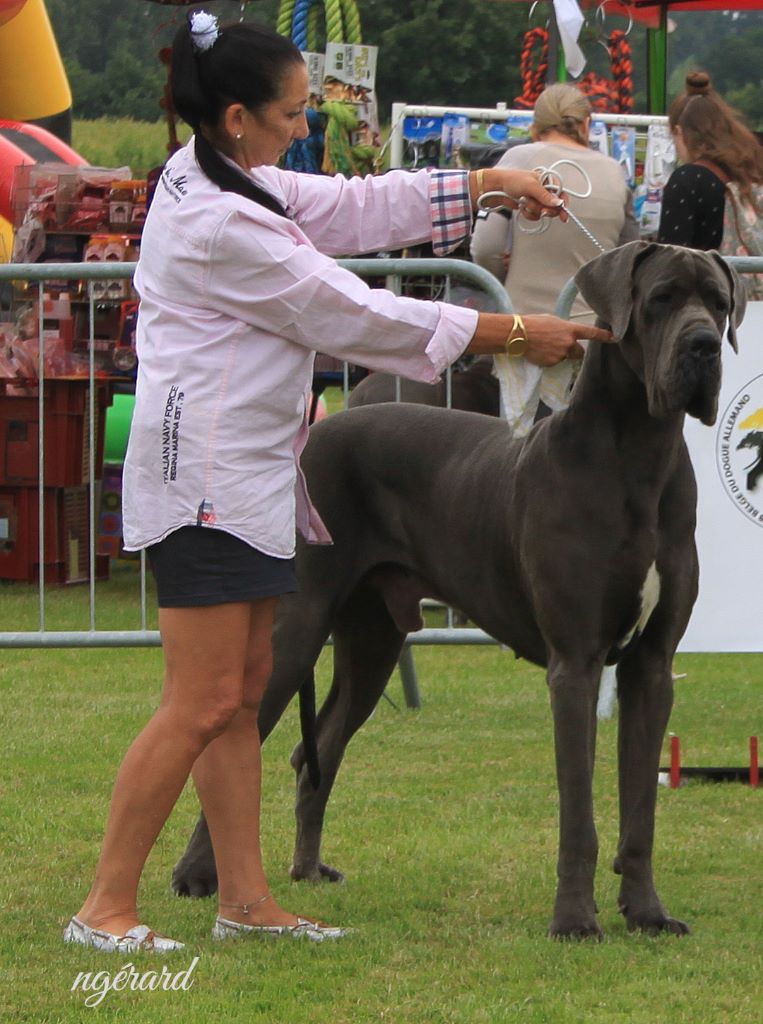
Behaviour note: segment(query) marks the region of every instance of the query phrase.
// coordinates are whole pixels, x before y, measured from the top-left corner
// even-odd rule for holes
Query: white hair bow
[[[193,12],[190,18],[190,30],[194,46],[199,51],[204,52],[211,48],[219,37],[218,18],[204,11]]]

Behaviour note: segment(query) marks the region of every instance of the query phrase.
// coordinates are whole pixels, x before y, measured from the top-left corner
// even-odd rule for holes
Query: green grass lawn
[[[145,177],[149,170],[163,164],[168,154],[167,148],[169,138],[167,125],[164,121],[142,122],[126,118],[102,118],[90,121],[74,120],[72,127],[72,147],[92,165],[110,168],[129,166],[133,175],[138,178]],[[192,135],[191,129],[179,120],[176,127],[179,140],[184,144]],[[382,137],[386,140],[389,130],[387,125],[382,129]],[[387,150],[384,167],[390,155]]]
[[[113,168],[129,166],[134,177],[145,177],[149,170],[164,163],[167,157],[168,129],[164,121],[154,123],[140,122],[129,119],[100,118],[92,121],[74,120],[72,128],[72,146],[79,154],[87,159],[92,165]],[[191,134],[190,128],[179,122],[177,131],[181,142],[187,141]]]
[[[1,1019],[17,1022],[125,1021],[250,1021],[276,1024],[551,1022],[555,1024],[713,1024],[760,1021],[761,917],[761,792],[741,784],[696,784],[659,792],[656,861],[658,888],[671,913],[690,922],[694,934],[683,939],[629,935],[616,908],[617,880],[610,869],[616,841],[615,721],[601,724],[595,793],[601,845],[597,892],[605,943],[554,943],[545,937],[554,892],[557,806],[548,703],[542,672],[497,648],[416,648],[423,709],[405,711],[397,677],[389,688],[398,709],[384,701],[351,745],[327,814],[324,858],[347,873],[346,885],[303,886],[287,880],[293,834],[293,779],[287,757],[298,737],[297,716],[291,708],[265,747],[264,850],[273,889],[285,907],[357,929],[351,937],[336,944],[253,942],[217,947],[208,937],[215,911],[212,901],[179,900],[169,893],[169,877],[197,816],[196,799],[187,788],[149,860],[140,897],[147,923],[187,943],[186,950],[160,962],[147,956],[110,957],[62,945],[60,931],[85,894],[96,859],[114,775],[125,748],[155,707],[161,684],[160,650],[4,650],[0,663],[2,859]],[[680,672],[671,727],[682,739],[686,764],[745,764],[749,734],[760,731],[762,655],[683,655],[676,660]],[[174,972],[186,969],[199,956],[189,991],[110,992],[96,1009],[85,1008],[83,993],[69,991],[79,971],[117,970],[132,960],[141,973],[166,962]],[[135,627],[135,568],[121,562],[98,594],[102,628]],[[87,604],[86,587],[50,592],[49,628],[80,628]],[[35,589],[5,585],[0,592],[5,622],[35,629]],[[328,685],[330,651],[320,666],[320,691]]]

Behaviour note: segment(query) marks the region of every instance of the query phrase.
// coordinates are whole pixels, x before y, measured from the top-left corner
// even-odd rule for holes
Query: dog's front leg
[[[598,844],[593,815],[592,785],[596,735],[596,697],[601,668],[600,664],[574,665],[568,660],[552,656],[549,663],[548,678],[554,723],[556,764],[560,806],[560,827],[557,894],[549,934],[558,938],[601,938],[603,934],[596,919],[596,906],[594,898],[594,878],[597,860]]]
[[[212,843],[206,820],[202,812],[201,813],[185,852],[173,870],[171,888],[177,895],[201,898],[212,895],[217,891],[217,875]]]
[[[639,929],[653,934],[663,931],[685,935],[690,930],[684,922],[669,917],[656,894],[652,874],[652,856],[658,771],[660,752],[672,705],[673,690],[670,658],[665,652],[653,650],[643,638],[641,644],[618,666],[619,718],[619,741],[620,839],[614,871],[622,875],[619,904],[630,930]]]

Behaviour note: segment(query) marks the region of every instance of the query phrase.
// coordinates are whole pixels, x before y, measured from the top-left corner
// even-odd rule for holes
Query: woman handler
[[[219,881],[219,911],[212,937],[283,934],[320,941],[343,933],[283,910],[271,897],[263,868],[259,832],[260,750],[256,715],[271,668],[271,629],[278,596],[297,589],[293,564],[295,526],[312,542],[331,541],[307,494],[297,459],[307,437],[306,412],[314,350],[429,382],[463,352],[503,352],[508,344],[543,366],[582,354],[578,338],[609,340],[608,333],[543,316],[488,315],[440,303],[412,300],[369,288],[331,257],[400,247],[430,239],[444,253],[468,233],[478,191],[498,189],[520,198],[528,216],[557,215],[561,208],[531,172],[487,170],[479,183],[473,173],[395,173],[351,181],[282,171],[275,166],[294,139],[306,137],[307,71],[298,49],[284,37],[248,22],[220,28],[213,16],[198,11],[174,38],[171,84],[176,110],[196,131],[193,140],[170,159],[160,179],[145,226],[135,284],[141,299],[138,329],[139,378],[124,475],[124,539],[127,550],[147,549],[156,579],[166,681],[159,708],[127,752],[118,774],[95,879],[85,902],[64,933],[65,940],[108,951],[171,950],[183,947],[140,924],[136,893],[145,860],[191,773],[210,829]]]

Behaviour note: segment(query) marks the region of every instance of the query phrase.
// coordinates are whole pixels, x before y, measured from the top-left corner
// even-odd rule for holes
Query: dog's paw
[[[296,881],[308,881],[316,883],[323,882],[344,883],[345,877],[342,872],[318,861],[318,864],[311,867],[301,866],[292,863],[290,870],[290,877]]]
[[[603,941],[604,933],[596,920],[592,919],[588,921],[560,921],[555,918],[551,923],[548,930],[548,936],[556,940],[586,940]]]
[[[633,903],[629,904],[620,900],[619,909],[625,918],[628,931],[640,931],[646,934],[654,936],[665,933],[681,936],[690,934],[690,928],[685,922],[670,917],[659,902],[639,908]]]
[[[671,917],[663,912],[655,914],[631,914],[626,910],[622,910],[626,920],[628,931],[640,931],[648,935],[655,936],[664,933],[680,936],[691,934],[688,924],[680,920]]]
[[[595,941],[600,941],[604,938],[604,934],[596,919],[596,908],[594,903],[593,910],[584,909],[580,906],[570,907],[560,906],[558,902],[548,931],[549,937],[560,940],[570,939],[575,940],[591,939]]]
[[[345,877],[343,873],[337,869],[319,862],[318,868],[320,875],[320,880],[335,883],[345,883]]]
[[[199,865],[194,866],[186,865],[182,859],[176,866],[172,874],[171,889],[176,895],[194,898],[204,898],[215,894],[218,887],[216,871],[214,867],[203,866]]]
[[[626,917],[628,931],[640,931],[653,937],[663,933],[672,934],[676,936],[682,936],[692,934],[688,924],[680,920],[665,915],[657,919],[651,919],[643,920]]]

